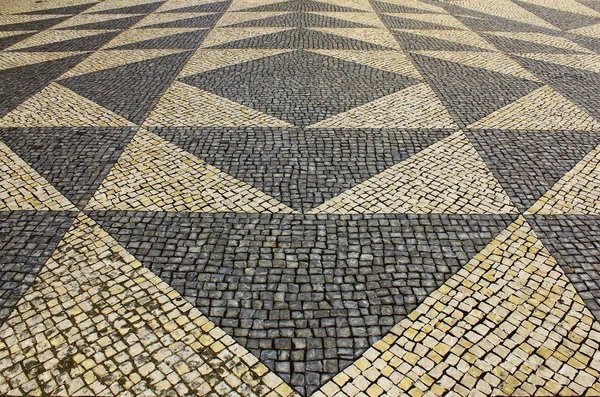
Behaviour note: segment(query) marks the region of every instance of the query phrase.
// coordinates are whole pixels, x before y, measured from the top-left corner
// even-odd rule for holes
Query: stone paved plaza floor
[[[0,0],[0,395],[63,396],[137,396],[306,397],[600,395],[600,0]]]

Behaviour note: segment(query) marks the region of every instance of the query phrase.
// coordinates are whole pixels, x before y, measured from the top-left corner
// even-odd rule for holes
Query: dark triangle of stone
[[[600,321],[600,217],[592,215],[526,215],[527,220],[533,227],[536,233],[550,253],[555,258],[582,299],[597,321]]]
[[[565,33],[564,37],[583,47],[588,49],[600,55],[600,39],[591,37],[578,35],[569,33]]]
[[[211,14],[209,15],[204,15],[180,20],[161,23],[153,25],[144,26],[144,28],[195,28],[212,27],[220,17],[220,14]]]
[[[72,212],[52,211],[11,211],[9,212],[0,212],[0,325],[6,320],[17,303],[25,294],[36,278],[40,270],[49,258],[71,224],[76,214]]]
[[[59,17],[46,19],[34,21],[3,25],[0,25],[0,31],[31,31],[36,30],[38,31],[48,29],[71,17],[69,16],[61,16]]]
[[[17,50],[20,52],[59,52],[82,51],[92,51],[98,49],[115,37],[121,33],[121,31],[113,31],[108,32],[57,42],[31,47],[24,48]]]
[[[499,23],[495,21],[491,21],[487,19],[483,19],[475,17],[466,16],[458,15],[452,15],[455,17],[461,22],[469,28],[474,31],[493,31],[516,32],[531,32],[531,25],[524,24],[514,21],[509,22],[509,24]],[[518,26],[511,26],[508,24],[516,25]],[[537,29],[533,30],[537,32]]]
[[[206,4],[195,5],[176,9],[168,10],[169,13],[175,13],[198,12],[224,12],[228,7],[230,3],[229,1],[221,1],[223,2],[218,2]]]
[[[596,0],[577,0],[579,3],[584,5],[596,11],[600,12],[600,2],[599,2]]]
[[[600,18],[559,10],[521,1],[515,0],[516,4],[553,25],[562,30],[567,30],[579,28],[596,24],[600,22]]]
[[[406,18],[404,18],[394,15],[386,15],[381,15],[381,19],[389,28],[396,29],[419,29],[442,30],[456,30],[456,28],[439,24]]]
[[[228,27],[322,27],[345,28],[371,28],[372,26],[331,17],[309,13],[296,12],[294,13],[247,21],[231,25]]]
[[[511,20],[461,7],[457,5],[448,3],[440,3],[440,5],[466,25],[473,30],[478,31],[497,31],[541,33],[556,34],[557,31],[539,26]]]
[[[288,215],[280,214],[128,212],[88,212],[96,221],[144,265],[173,287],[225,331],[302,394],[309,395],[349,365],[481,250],[515,219],[517,215]]]
[[[155,2],[137,5],[127,7],[105,10],[101,11],[93,12],[93,14],[146,14],[150,13],[154,11],[162,5],[166,1],[159,1]]]
[[[484,38],[500,50],[509,53],[535,53],[574,54],[581,53],[581,51],[576,51],[568,49],[556,47],[551,45],[546,45],[513,38],[499,36],[486,33],[480,33]]]
[[[558,131],[467,131],[466,133],[476,149],[521,212],[525,212],[529,208],[542,196],[562,177],[574,167],[583,157],[600,144],[600,136],[586,132]]]
[[[474,67],[417,54],[409,54],[415,65],[441,100],[458,125],[462,128],[515,101],[542,86],[544,84],[488,70]]]
[[[433,14],[439,14],[439,12],[420,9],[398,4],[394,4],[378,1],[372,1],[374,8],[377,12],[384,13],[410,13]]]
[[[0,50],[3,50],[37,33],[38,32],[29,32],[31,33],[19,34],[17,35],[0,38]]]
[[[62,85],[137,124],[141,123],[148,115],[154,107],[164,92],[176,77],[191,53],[185,52],[142,61],[135,63],[73,77],[61,81]],[[98,87],[102,87],[101,91]]]
[[[196,30],[198,31],[193,31],[175,34],[157,38],[126,44],[110,48],[116,50],[154,49],[197,49],[201,44],[209,31],[207,30]]]
[[[211,48],[225,49],[246,48],[272,48],[279,49],[283,48],[304,49],[326,49],[349,50],[390,50],[390,48],[368,42],[317,31],[302,28],[295,29],[243,39],[210,47]]]
[[[52,81],[83,60],[87,55],[84,54],[75,56],[8,69],[0,70],[0,118],[23,102],[46,86]]]
[[[130,127],[119,128],[95,127],[60,127],[56,128],[33,128],[29,129],[19,128],[0,130],[0,137],[13,151],[55,187],[78,208],[83,209],[96,190],[100,185],[124,149],[135,133],[135,129]]]
[[[63,7],[48,9],[34,11],[22,13],[19,15],[73,15],[78,14],[90,8],[98,3],[93,1],[92,3]]]
[[[60,30],[118,30],[127,29],[134,25],[146,16],[142,15],[140,16],[133,16],[124,18],[114,19],[106,21],[90,23],[85,24],[66,27]]]
[[[323,55],[305,51],[293,51],[213,70],[183,78],[183,82],[227,98],[298,126],[305,126],[316,122],[419,83],[416,79]],[[239,76],[235,80],[231,79],[232,75]]]
[[[447,40],[401,31],[392,31],[402,49],[406,51],[459,51],[482,52],[488,52],[490,51],[482,48],[457,43]]]
[[[282,2],[260,6],[242,10],[245,12],[268,12],[289,11],[318,12],[364,12],[363,10],[342,6],[329,4],[311,0],[292,0],[290,1]]]
[[[436,6],[443,8],[447,12],[452,15],[456,17],[463,17],[463,16],[483,19],[492,18],[494,19],[497,18],[501,20],[504,18],[499,18],[493,15],[488,14],[476,11],[468,8],[462,7],[457,4],[446,2],[436,2]]]
[[[600,121],[600,108],[597,104],[600,103],[600,74],[595,73],[581,69],[572,68],[565,66],[521,57],[513,56],[521,65],[576,104],[583,110]]]
[[[305,130],[291,129],[243,129],[187,128],[151,128],[151,131],[227,173],[253,186],[295,209],[301,211],[307,211],[338,195],[450,135],[452,131],[414,130],[328,130],[314,129]]]

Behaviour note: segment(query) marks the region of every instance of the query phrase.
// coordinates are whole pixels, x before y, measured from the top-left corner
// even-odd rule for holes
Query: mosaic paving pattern
[[[274,397],[558,395],[600,396],[600,1],[596,0],[0,0],[0,394],[70,396],[257,396]]]

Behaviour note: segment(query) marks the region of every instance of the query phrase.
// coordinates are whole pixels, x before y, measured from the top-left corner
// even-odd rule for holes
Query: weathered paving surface
[[[44,0],[0,0],[0,395],[113,396],[264,396],[273,397],[559,395],[600,395],[600,0]]]

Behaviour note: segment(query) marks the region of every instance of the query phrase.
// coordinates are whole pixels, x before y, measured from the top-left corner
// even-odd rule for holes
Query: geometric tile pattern
[[[598,247],[598,217],[586,215],[568,216],[560,215],[543,216],[528,216],[541,239],[558,262],[567,276],[576,287],[581,297],[596,319],[600,319],[600,285],[598,281],[600,270],[598,263],[599,254]]]
[[[135,136],[89,202],[86,209],[110,209],[156,211],[197,212],[293,212],[290,208],[259,190],[238,180],[149,132],[142,130]]]
[[[64,211],[16,211],[12,212],[4,211],[0,215],[0,228],[2,232],[0,242],[0,250],[1,254],[0,265],[0,325],[7,318],[18,301],[24,295],[36,278],[39,272],[54,250],[73,220],[74,214]]]
[[[597,165],[600,160],[598,148],[596,148],[591,151],[567,173],[543,196],[528,210],[529,213],[546,214],[598,214],[599,209],[598,196],[598,180],[597,176],[598,172]]]
[[[600,138],[597,134],[581,131],[547,130],[543,131],[527,130],[493,130],[472,130],[466,133],[480,155],[516,206],[523,212],[529,209],[539,199],[545,194],[566,174],[574,167],[600,143]]]
[[[305,126],[382,97],[404,89],[419,82],[415,79],[313,52],[303,51],[293,51],[217,69],[183,78],[182,82],[245,105],[250,105],[255,109],[298,126]],[[231,79],[230,76],[239,73],[240,79]],[[327,81],[327,90],[321,89]],[[290,113],[291,108],[297,109]]]
[[[233,176],[276,198],[294,209],[307,211],[417,153],[449,135],[452,130],[414,130],[392,129],[388,130],[328,129],[313,128],[304,130],[273,128],[179,128],[150,128],[153,132],[180,148]],[[353,151],[345,150],[346,145],[352,145]],[[298,156],[289,156],[293,152],[298,152]]]
[[[323,387],[317,396],[340,394],[351,396],[365,394],[391,395],[432,393],[441,396],[450,390],[466,394],[473,390],[482,395],[536,395],[597,394],[600,390],[597,368],[599,362],[597,337],[600,327],[556,262],[533,233],[524,218],[520,217],[497,237],[443,286],[430,295],[409,317],[402,321],[352,365]]]
[[[108,211],[89,214],[133,255],[180,293],[300,392],[311,393],[358,357],[371,343],[379,338],[481,249],[515,217],[508,215],[391,215],[343,216],[244,214],[182,214]],[[249,245],[243,249],[219,243],[223,241],[244,241]],[[321,249],[319,241],[328,241]],[[153,241],[151,247],[144,241]]]
[[[117,396],[288,396],[600,395],[600,203],[600,6],[597,0],[25,0],[0,6],[0,395]]]
[[[113,165],[118,159],[135,132],[131,127],[119,128],[62,128],[10,129],[0,130],[0,135],[2,139],[10,148],[43,177],[54,186],[77,207],[83,208],[104,179]]]
[[[162,394],[171,388],[177,395],[202,394],[214,388],[222,393],[236,392],[241,394],[289,396],[293,391],[255,358],[184,300],[175,298],[174,291],[165,285],[82,213],[75,221],[12,316],[8,318],[2,330],[2,351],[10,345],[10,355],[3,360],[12,362],[12,366],[4,365],[0,375],[2,392],[25,394],[35,390],[56,394],[116,395],[154,393]],[[32,358],[25,355],[33,343],[40,353]],[[139,327],[142,318],[150,321]],[[78,324],[76,332],[72,324]]]
[[[462,132],[457,132],[402,162],[393,166],[314,209],[311,213],[337,213],[341,214],[364,213],[458,213],[462,214],[515,213],[516,209],[507,195]]]

